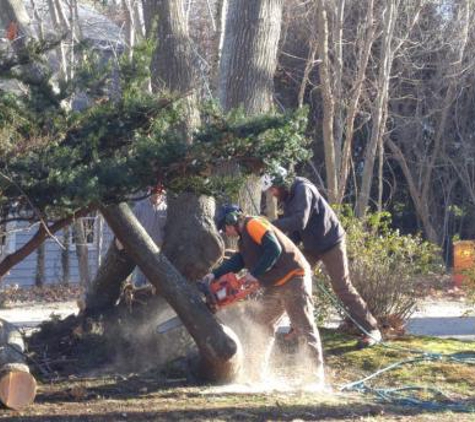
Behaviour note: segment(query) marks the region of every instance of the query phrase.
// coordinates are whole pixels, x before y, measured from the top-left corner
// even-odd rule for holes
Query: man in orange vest
[[[206,276],[203,281],[210,282],[229,272],[237,273],[245,268],[249,271],[245,276],[248,282],[258,281],[264,291],[258,309],[252,312],[251,317],[264,331],[265,348],[263,360],[267,363],[273,343],[276,326],[286,311],[295,334],[311,361],[313,368],[308,368],[307,374],[312,376],[311,381],[323,385],[324,376],[322,350],[319,334],[314,321],[311,277],[310,266],[301,252],[289,238],[264,218],[245,216],[237,205],[224,205],[217,214],[216,223],[219,231],[224,231],[227,236],[238,237],[238,252]]]

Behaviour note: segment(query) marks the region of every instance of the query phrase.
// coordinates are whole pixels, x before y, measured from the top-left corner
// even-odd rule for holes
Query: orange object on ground
[[[455,286],[460,287],[463,283],[465,277],[463,273],[464,271],[469,269],[475,267],[475,241],[469,240],[462,241],[458,241],[453,243],[453,279]]]

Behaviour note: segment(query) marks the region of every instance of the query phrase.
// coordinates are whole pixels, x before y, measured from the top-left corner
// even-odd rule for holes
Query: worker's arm
[[[235,253],[231,258],[223,262],[219,267],[212,271],[212,273],[216,279],[220,278],[221,276],[230,272],[236,273],[244,268],[244,262],[241,253]]]
[[[254,268],[250,270],[251,275],[256,278],[258,278],[271,269],[274,265],[277,260],[280,256],[282,252],[282,248],[275,235],[271,231],[267,231],[262,238],[261,244],[263,251],[261,257],[256,264]]]
[[[305,229],[309,220],[312,207],[312,190],[304,185],[300,185],[295,188],[295,190],[290,207],[289,205],[290,210],[288,214],[274,221],[273,224],[285,233],[293,233],[297,231],[301,231]]]

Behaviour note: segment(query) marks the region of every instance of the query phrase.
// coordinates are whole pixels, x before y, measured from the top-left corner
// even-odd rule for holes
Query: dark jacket
[[[291,187],[289,193],[283,202],[283,208],[284,212],[282,217],[273,222],[273,224],[287,234],[295,242],[302,241],[305,250],[311,253],[319,255],[327,251],[343,240],[345,233],[343,228],[336,215],[329,205],[312,183],[306,179],[301,177],[296,177],[294,182]]]
[[[309,265],[301,252],[298,248],[287,236],[267,222],[265,224],[266,230],[270,230],[276,237],[282,249],[280,256],[272,267],[266,272],[258,277],[260,284],[266,287],[283,285],[292,278],[296,276],[303,276],[305,272],[310,270]],[[256,218],[250,217],[245,219],[245,224],[238,243],[239,252],[243,259],[245,268],[254,268],[263,253],[261,244],[258,243],[253,235],[249,231],[249,223]],[[264,221],[262,218],[258,221]]]

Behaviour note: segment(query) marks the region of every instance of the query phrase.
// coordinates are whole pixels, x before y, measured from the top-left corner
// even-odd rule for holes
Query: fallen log
[[[237,336],[232,335],[213,315],[202,300],[197,289],[183,277],[158,248],[137,220],[126,203],[100,208],[107,222],[123,245],[128,255],[133,259],[149,280],[151,284],[155,286],[180,317],[188,331],[193,338],[200,352],[201,359],[200,363],[202,376],[211,382],[225,382],[230,380],[238,373],[242,359],[242,351]]]
[[[0,318],[0,400],[5,406],[15,410],[20,410],[31,404],[34,400],[36,395],[36,381],[30,371],[25,359],[24,353],[25,349],[23,339],[20,333],[15,326]]]

